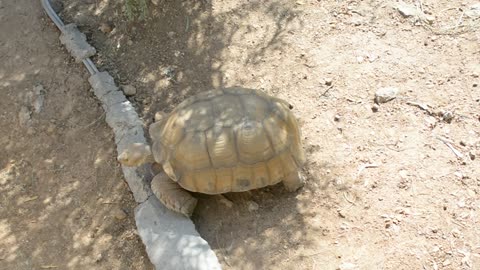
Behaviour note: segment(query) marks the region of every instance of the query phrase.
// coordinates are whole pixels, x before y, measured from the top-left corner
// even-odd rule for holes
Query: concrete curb
[[[209,270],[220,270],[221,268],[217,258],[205,240],[200,237],[191,220],[182,215],[170,211],[157,200],[155,196],[151,196],[147,201],[139,205],[135,210],[135,216],[138,232],[143,241],[146,246],[147,253],[151,261],[157,269],[174,270],[188,269]]]
[[[106,114],[106,122],[113,129],[118,154],[127,148],[130,143],[146,143],[142,124],[133,106],[115,84],[113,78],[106,72],[100,72],[92,75],[89,79],[89,81],[97,98],[99,99]],[[122,170],[136,201],[139,203],[145,202],[152,193],[148,184],[138,172],[136,168],[128,167],[122,165]]]
[[[69,24],[64,26],[64,30],[61,35],[60,38],[61,43],[64,44],[68,51],[70,52],[77,62],[82,62],[83,60],[96,54],[96,49],[87,43],[85,34],[81,33],[77,28],[75,24]]]
[[[144,174],[133,168],[122,165],[122,170],[136,201],[140,203],[135,210],[135,218],[139,234],[146,247],[148,256],[157,269],[174,270],[181,269],[190,270],[216,270],[221,268],[217,258],[205,240],[201,238],[196,230],[192,221],[186,217],[168,210],[155,196],[151,196],[152,192]],[[144,136],[143,126],[134,108],[115,84],[113,78],[106,72],[100,72],[90,76],[89,81],[95,94],[101,102],[106,114],[106,122],[114,132],[118,153],[122,152],[130,143],[143,143],[147,142]]]
[[[149,258],[156,269],[169,270],[217,270],[221,269],[218,259],[206,241],[198,234],[193,223],[189,218],[169,210],[152,194],[149,181],[146,174],[139,168],[126,167],[122,165],[122,171],[138,205],[135,210],[135,218],[138,232],[145,246]],[[79,31],[73,23],[65,26],[52,8],[48,0],[41,0],[43,8],[62,33],[60,39],[62,43],[78,62],[83,62],[91,75],[88,80],[96,96],[101,103],[106,115],[106,122],[113,130],[118,153],[122,152],[129,144],[136,142],[142,143],[146,142],[143,125],[134,108],[115,84],[114,79],[106,72],[99,72],[89,57],[95,54],[96,50],[86,42],[85,35]]]

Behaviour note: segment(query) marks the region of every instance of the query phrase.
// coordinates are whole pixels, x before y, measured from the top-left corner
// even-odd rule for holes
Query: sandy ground
[[[63,0],[60,15],[68,22],[76,22],[99,52],[94,59],[101,69],[108,70],[119,84],[136,87],[136,94],[130,98],[147,124],[152,122],[155,111],[170,111],[185,98],[207,89],[235,85],[259,89],[287,100],[294,105],[294,113],[302,122],[303,142],[309,158],[304,170],[309,180],[304,188],[295,193],[287,193],[281,185],[244,193],[225,195],[234,205],[230,207],[216,196],[198,195],[200,202],[193,219],[200,233],[211,245],[225,269],[480,269],[480,234],[478,213],[480,209],[480,18],[468,10],[476,1],[455,2],[443,0],[406,1],[424,12],[421,16],[404,17],[395,7],[398,1],[282,1],[186,1],[158,0],[156,5],[150,4],[148,21],[144,23],[127,22],[120,1],[83,1]],[[101,119],[91,125],[102,113],[85,89],[70,99],[51,80],[56,77],[68,89],[86,87],[80,74],[76,85],[64,79],[74,76],[64,62],[69,58],[63,54],[57,65],[66,65],[53,77],[44,74],[43,87],[60,92],[45,104],[52,104],[51,118],[60,117],[66,100],[79,103],[68,115],[73,118],[53,123],[54,139],[38,138],[39,128],[49,128],[41,121],[30,136],[27,128],[8,131],[2,139],[13,141],[14,153],[37,155],[69,149],[45,168],[63,165],[61,172],[50,172],[50,179],[62,179],[63,183],[38,184],[24,198],[39,197],[25,205],[42,204],[46,197],[59,195],[67,172],[76,188],[68,194],[81,194],[98,213],[98,218],[112,228],[131,222],[131,199],[122,183],[115,178],[102,188],[84,182],[89,175],[99,183],[119,175],[109,132]],[[36,82],[15,76],[18,60],[9,52],[10,66],[1,76],[7,90],[17,85],[30,90]],[[88,196],[98,196],[122,202],[118,206],[128,209],[129,216],[121,223],[100,218],[112,216],[112,205],[95,204]],[[14,126],[21,105],[16,94],[3,95],[7,113],[1,120]],[[13,219],[2,220],[2,228],[16,245],[36,229],[26,229],[15,233]],[[383,87],[395,87],[399,92],[394,100],[376,106],[373,101],[376,91]],[[133,226],[115,234],[139,256],[143,255],[136,236],[123,237]],[[126,250],[108,249],[112,266],[126,262],[116,258]],[[139,268],[147,267],[144,259],[129,256],[127,260]],[[48,169],[34,170],[32,165],[22,165],[35,175],[47,173]],[[86,258],[98,254],[92,250],[93,239],[86,248]],[[108,247],[119,247],[114,234],[110,234]],[[98,149],[102,149],[104,163],[97,168]],[[51,223],[65,220],[65,216],[48,216]],[[3,158],[3,168],[16,168],[10,160]],[[34,227],[27,215],[17,221]],[[50,36],[54,33],[45,23],[34,26],[47,28]],[[58,41],[51,41],[45,48],[58,47]],[[58,57],[57,48],[44,51]],[[73,139],[68,136],[68,128],[75,130]],[[58,246],[70,245],[61,238]],[[111,194],[111,187],[117,187],[117,195]],[[3,199],[12,205],[15,197]],[[35,49],[24,48],[36,57]],[[35,68],[31,68],[32,79],[36,78]],[[87,209],[77,215],[92,214]],[[80,126],[88,126],[80,132],[75,129]],[[98,137],[106,139],[105,145],[98,141]],[[92,118],[79,117],[79,112]],[[24,250],[32,244],[23,244]]]
[[[73,62],[58,40],[59,33],[45,16],[39,1],[0,1],[0,96],[0,142],[2,153],[0,157],[0,269],[152,269],[143,245],[136,233],[133,210],[136,205],[123,179],[115,158],[116,154],[112,132],[105,123],[102,110],[89,90],[87,71],[82,66]]]

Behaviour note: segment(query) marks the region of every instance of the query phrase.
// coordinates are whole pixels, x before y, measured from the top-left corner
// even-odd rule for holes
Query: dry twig
[[[452,146],[452,144],[446,139],[439,136],[436,137],[436,138],[444,143],[457,157],[461,159],[463,158],[463,154]]]

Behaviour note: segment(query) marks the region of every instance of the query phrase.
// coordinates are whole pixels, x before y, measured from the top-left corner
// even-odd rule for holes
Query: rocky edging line
[[[189,218],[169,210],[153,196],[146,175],[142,170],[122,165],[122,171],[138,205],[135,209],[135,218],[138,232],[145,246],[149,258],[156,269],[169,270],[216,270],[221,268],[217,258],[206,241],[198,234],[193,223]],[[84,34],[80,32],[74,24],[64,25],[56,13],[52,9],[48,0],[40,0],[46,12],[62,33],[60,39],[77,62],[83,62],[91,75],[88,80],[96,96],[101,103],[106,115],[106,122],[113,130],[118,153],[120,153],[131,143],[146,143],[142,122],[139,118],[133,106],[115,84],[114,79],[106,72],[99,72],[89,57],[95,54],[96,50],[87,42]]]

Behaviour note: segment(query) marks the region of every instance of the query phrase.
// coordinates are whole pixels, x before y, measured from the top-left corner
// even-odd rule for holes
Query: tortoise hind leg
[[[173,211],[181,213],[189,217],[192,215],[197,203],[197,199],[192,196],[189,192],[184,189],[177,183],[171,180],[166,174],[162,172],[156,175],[152,180],[151,187],[152,191],[157,198],[168,208]]]
[[[283,183],[285,187],[288,191],[293,192],[304,186],[305,182],[305,179],[303,175],[298,171],[294,171],[284,178]]]

